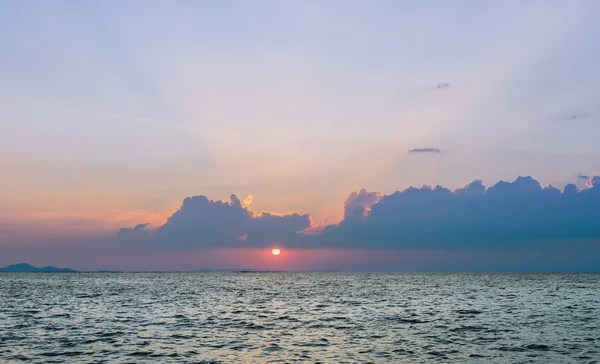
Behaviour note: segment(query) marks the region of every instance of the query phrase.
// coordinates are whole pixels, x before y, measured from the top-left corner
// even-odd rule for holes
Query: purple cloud
[[[417,148],[413,149],[409,149],[408,154],[425,153],[432,153],[437,154],[441,153],[441,150],[437,148]]]

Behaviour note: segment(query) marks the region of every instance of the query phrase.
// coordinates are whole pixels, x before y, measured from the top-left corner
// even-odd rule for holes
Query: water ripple
[[[0,362],[90,362],[237,363],[298,362],[347,363],[434,362],[476,363],[539,362],[557,363],[598,360],[600,356],[599,274],[411,274],[277,273],[198,273],[194,274],[0,274]]]

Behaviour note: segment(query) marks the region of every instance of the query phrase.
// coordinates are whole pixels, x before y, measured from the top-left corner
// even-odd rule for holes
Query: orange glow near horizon
[[[281,254],[281,250],[278,248],[273,248],[271,252],[273,254],[271,255],[278,256]]]

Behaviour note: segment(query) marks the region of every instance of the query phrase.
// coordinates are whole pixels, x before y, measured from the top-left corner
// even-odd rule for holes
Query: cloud
[[[450,87],[450,83],[446,82],[441,82],[437,84],[436,88],[439,89],[445,89]]]
[[[595,176],[588,180],[588,181],[586,184],[587,187],[592,188],[599,188],[600,190],[600,176]],[[598,223],[600,224],[600,220]]]
[[[478,195],[483,194],[485,190],[485,186],[484,186],[482,181],[480,180],[476,180],[469,183],[469,184],[462,187],[457,188],[454,192],[457,196],[461,196]]]
[[[301,234],[297,233],[310,226],[310,215],[294,213],[288,214],[277,214],[269,212],[258,213],[250,210],[236,195],[231,195],[229,202],[209,200],[206,196],[199,196],[189,197],[184,200],[182,206],[157,231],[150,244],[155,247],[171,249],[189,249],[213,247],[240,246],[266,246],[282,241],[291,241]]]
[[[145,230],[144,229],[150,224],[146,223],[142,223],[144,224],[139,224],[135,226],[132,228],[121,228],[117,234],[118,237],[136,237],[145,236],[149,234],[149,232]]]
[[[372,192],[368,192],[364,188],[358,192],[352,192],[346,199],[344,203],[344,220],[348,220],[356,218],[360,218],[365,217],[373,204],[380,200],[382,195],[379,191]]]
[[[242,201],[242,205],[245,207],[249,207],[250,205],[253,201],[253,196],[251,195],[249,195]]]
[[[589,112],[575,112],[577,113],[572,113],[567,115],[562,118],[565,120],[572,120],[585,119],[590,117],[593,115]]]
[[[588,180],[591,178],[587,175],[585,175],[581,173],[579,173],[577,178],[580,179]]]
[[[438,154],[441,153],[441,150],[437,148],[417,148],[413,149],[411,149],[407,152],[410,154],[421,153],[434,153]]]
[[[466,250],[470,251],[532,249],[550,246],[556,242],[592,241],[600,239],[600,175],[588,180],[587,188],[579,189],[571,183],[561,190],[551,186],[543,186],[530,176],[517,178],[514,182],[500,181],[486,189],[481,179],[452,190],[439,186],[411,187],[388,195],[364,189],[349,194],[343,203],[343,218],[339,223],[325,226],[312,223],[309,214],[290,213],[284,214],[251,211],[235,194],[227,201],[213,201],[204,196],[187,197],[182,205],[150,238],[142,240],[148,247],[173,250],[215,248],[248,247],[261,248],[276,245],[299,248],[332,248],[422,250]],[[146,236],[145,223],[131,228],[122,228],[118,236]]]
[[[416,188],[412,187],[382,197],[372,205],[367,215],[359,221],[351,213],[338,224],[327,226],[319,237],[321,244],[342,247],[409,249],[472,249],[479,250],[529,247],[555,240],[600,239],[600,175],[589,180],[587,189],[579,190],[573,185],[568,185],[562,191],[551,186],[542,187],[539,182],[530,177],[519,177],[513,182],[500,181],[486,190],[479,179],[453,191],[440,186]],[[354,193],[349,196],[351,200],[360,194]]]

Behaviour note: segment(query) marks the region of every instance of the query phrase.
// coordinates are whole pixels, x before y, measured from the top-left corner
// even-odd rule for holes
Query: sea
[[[0,273],[0,363],[57,363],[430,363],[600,363],[600,274],[484,273],[241,273]]]

